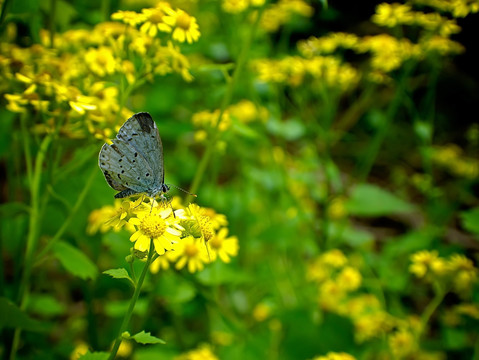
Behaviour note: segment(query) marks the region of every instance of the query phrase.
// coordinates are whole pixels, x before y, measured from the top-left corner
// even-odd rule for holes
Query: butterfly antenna
[[[197,197],[197,195],[189,192],[175,185],[171,184],[166,184],[170,187],[173,187],[182,191],[189,195],[196,197]]]

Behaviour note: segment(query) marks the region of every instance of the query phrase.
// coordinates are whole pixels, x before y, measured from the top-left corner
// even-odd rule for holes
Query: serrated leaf
[[[110,269],[103,272],[103,274],[105,274],[117,279],[127,279],[133,284],[134,284],[133,280],[130,277],[126,269],[122,268],[117,268],[119,269]]]
[[[460,215],[462,222],[462,224],[464,228],[472,233],[479,235],[479,207],[476,207],[476,208],[463,212]]]
[[[82,360],[107,360],[109,356],[109,353],[105,352],[92,352],[88,351],[84,354],[82,355],[77,359]]]
[[[165,344],[167,343],[163,340],[154,336],[152,336],[150,332],[146,333],[144,332],[146,331],[141,331],[141,332],[134,335],[130,337],[130,338],[135,340],[137,343],[144,344]]]
[[[77,276],[83,279],[93,279],[97,276],[98,272],[96,265],[83,253],[79,250],[71,245],[64,242],[57,242],[53,247],[53,251],[58,260],[59,260],[65,269],[73,275]]]
[[[350,197],[346,203],[346,208],[350,214],[360,216],[382,216],[394,214],[410,212],[414,210],[414,206],[391,193],[377,186],[369,184],[360,184],[355,187]]]
[[[30,331],[41,331],[45,329],[45,324],[41,323],[41,322],[31,318],[16,305],[12,302],[6,298],[0,296],[0,329],[7,328],[18,328]]]

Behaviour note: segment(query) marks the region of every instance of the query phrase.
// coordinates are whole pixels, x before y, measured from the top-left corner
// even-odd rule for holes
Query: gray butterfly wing
[[[99,155],[99,165],[105,176],[107,182],[114,190],[123,191],[130,189],[134,191],[129,194],[147,192],[151,189],[154,183],[153,171],[148,163],[143,156],[127,143],[118,139],[114,139],[112,145],[104,144]]]
[[[158,129],[150,114],[145,112],[141,112],[130,117],[120,129],[117,138],[129,144],[137,152],[143,156],[152,172],[154,180],[153,185],[157,188],[164,184],[164,175],[163,152],[162,144]]]

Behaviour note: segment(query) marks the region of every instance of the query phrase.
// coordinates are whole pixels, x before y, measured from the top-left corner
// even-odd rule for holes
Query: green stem
[[[218,129],[225,111],[227,107],[231,102],[234,90],[241,73],[246,62],[251,45],[256,33],[260,19],[261,19],[262,9],[256,13],[256,18],[251,30],[250,36],[248,37],[240,54],[232,78],[229,82],[220,107],[220,112],[213,128],[213,135],[201,160],[189,191],[194,194],[197,190],[205,172],[216,145],[216,143],[219,137],[219,133]],[[192,201],[192,196],[189,196],[188,201]]]
[[[443,300],[447,292],[447,291],[441,289],[437,289],[435,293],[435,297],[433,299],[427,306],[421,316],[420,326],[418,331],[416,335],[418,341],[419,339],[424,332],[426,328],[426,326],[430,319],[432,315],[436,310]]]
[[[82,191],[78,197],[75,204],[71,210],[68,217],[62,224],[60,228],[53,237],[42,250],[37,257],[38,260],[34,264],[37,265],[42,262],[43,258],[48,252],[53,245],[61,238],[68,227],[73,220],[77,212],[85,199],[92,184],[98,170],[97,167],[93,168],[87,181]]]
[[[139,296],[144,279],[152,261],[154,250],[153,239],[150,242],[150,248],[147,260],[142,272],[135,287],[135,290],[130,302],[128,309],[123,319],[119,332],[109,356],[108,360],[113,360],[116,355],[122,340],[122,335],[126,330],[133,312],[136,302]]]
[[[32,175],[30,186],[31,198],[31,205],[29,221],[29,225],[24,262],[24,268],[21,279],[18,294],[18,302],[22,310],[26,309],[30,284],[30,276],[31,274],[33,257],[36,249],[41,217],[40,206],[40,196],[39,192],[42,175],[43,165],[47,150],[52,140],[52,134],[49,134],[43,139],[36,157],[34,171]],[[15,359],[20,339],[21,329],[16,327],[14,334],[10,356],[11,360]]]
[[[383,123],[376,133],[372,141],[365,158],[363,159],[360,170],[359,177],[360,181],[364,182],[367,178],[377,157],[383,143],[390,128],[390,125],[397,113],[404,97],[404,94],[409,76],[414,68],[415,63],[406,63],[403,71],[396,91],[394,97],[387,110]]]

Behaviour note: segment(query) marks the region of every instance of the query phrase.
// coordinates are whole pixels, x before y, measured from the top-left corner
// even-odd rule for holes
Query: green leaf
[[[84,354],[82,355],[77,359],[82,360],[104,360],[108,359],[109,355],[109,353],[105,352],[90,352],[89,350]]]
[[[377,216],[382,216],[401,213],[411,212],[415,210],[414,206],[393,194],[374,185],[368,184],[360,184],[355,187],[349,199],[346,204],[346,208],[350,214],[360,216],[368,216],[372,217]]]
[[[130,338],[135,340],[137,343],[144,344],[165,344],[167,343],[163,340],[154,336],[152,336],[150,332],[146,333],[144,332],[146,331],[141,331],[141,332],[134,335],[130,337]]]
[[[18,328],[30,331],[40,331],[45,330],[45,324],[41,323],[41,322],[31,318],[16,305],[12,302],[6,298],[0,296],[0,329],[7,328]]]
[[[132,279],[130,277],[126,269],[122,268],[117,268],[119,269],[112,269],[104,271],[103,274],[105,274],[109,275],[114,278],[119,279],[128,279],[134,286],[134,283]]]
[[[474,234],[479,235],[479,207],[476,207],[476,208],[463,212],[460,215],[462,222],[463,227],[467,230]]]
[[[30,312],[47,317],[51,317],[64,314],[65,312],[65,306],[52,296],[51,295],[35,294],[31,294],[29,298],[28,304],[28,308]]]
[[[53,247],[53,252],[57,258],[68,272],[83,279],[93,279],[97,276],[98,272],[96,265],[83,253],[79,250],[71,245],[64,242],[57,242]]]

